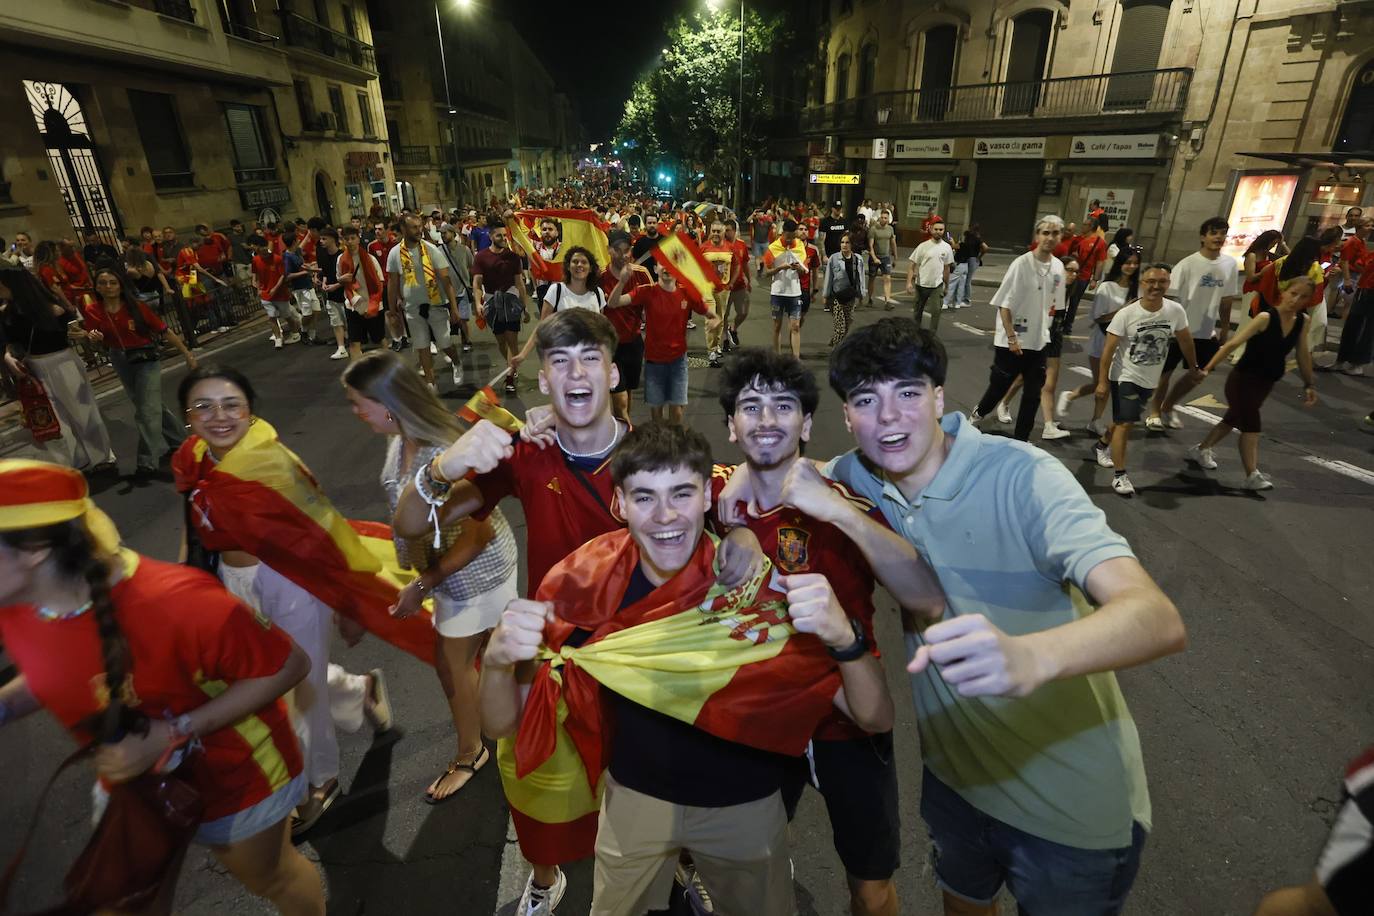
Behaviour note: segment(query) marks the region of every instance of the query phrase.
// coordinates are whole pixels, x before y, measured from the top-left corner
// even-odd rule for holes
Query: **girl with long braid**
[[[0,638],[21,674],[0,689],[0,727],[45,708],[80,742],[105,741],[95,754],[96,771],[105,785],[125,781],[156,768],[169,752],[188,745],[197,748],[180,771],[199,792],[206,808],[194,841],[208,846],[234,877],[289,916],[324,916],[325,904],[319,873],[290,843],[288,818],[306,789],[301,756],[281,697],[309,671],[304,652],[200,570],[156,561],[120,547],[115,526],[91,501],[81,473],[44,462],[0,459]],[[170,913],[175,883],[173,873],[146,914]]]

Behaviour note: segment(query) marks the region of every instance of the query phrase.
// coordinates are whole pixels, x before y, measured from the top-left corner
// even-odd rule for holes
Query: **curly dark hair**
[[[819,401],[819,390],[814,374],[796,357],[760,347],[749,347],[738,350],[726,363],[719,378],[719,401],[727,418],[734,414],[739,395],[746,388],[752,387],[761,391],[782,391],[794,393],[799,399],[803,415],[813,416]]]

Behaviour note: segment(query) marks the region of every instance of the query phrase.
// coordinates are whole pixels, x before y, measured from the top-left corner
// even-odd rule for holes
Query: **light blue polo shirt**
[[[947,596],[946,617],[981,612],[1003,631],[1016,636],[1068,623],[1094,610],[1082,593],[1088,573],[1103,560],[1134,556],[1127,542],[1108,527],[1104,515],[1060,461],[1037,448],[1009,438],[982,435],[961,413],[943,416],[941,426],[955,440],[941,469],[916,499],[909,501],[854,450],[829,462],[824,473],[879,506],[893,529],[909,540],[933,567]],[[912,677],[924,762],[934,775],[982,812],[1033,835],[1078,848],[1107,849],[1131,845],[1133,820],[1150,828],[1150,807],[1138,734],[1113,672],[1056,680],[1024,698],[961,697],[932,666]],[[921,637],[912,633],[907,639],[913,652]]]

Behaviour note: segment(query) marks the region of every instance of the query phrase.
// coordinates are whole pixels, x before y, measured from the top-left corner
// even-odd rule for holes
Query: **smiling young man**
[[[961,413],[944,414],[946,355],[940,339],[904,318],[888,318],[851,333],[830,356],[830,385],[844,400],[845,421],[859,448],[829,462],[824,473],[878,506],[893,529],[910,541],[940,576],[947,607],[941,620],[907,639],[924,765],[920,808],[937,854],[935,864],[947,914],[994,914],[1003,884],[1027,913],[1117,913],[1133,881],[1151,820],[1138,735],[1113,672],[1182,650],[1186,636],[1180,615],[1060,461],[1027,443],[981,434]]]
[[[637,916],[666,902],[680,854],[688,851],[718,913],[791,916],[796,908],[786,842],[786,818],[780,790],[785,756],[722,737],[719,719],[682,718],[671,691],[652,692],[646,705],[608,686],[602,695],[615,714],[596,841],[595,882],[591,913],[597,916]],[[611,461],[611,471],[628,526],[628,540],[609,535],[583,547],[558,566],[557,576],[581,567],[588,581],[616,581],[616,594],[594,595],[586,588],[586,605],[517,600],[508,605],[485,653],[481,688],[484,730],[508,737],[520,726],[526,700],[522,686],[535,676],[540,645],[557,645],[562,653],[615,631],[623,614],[625,631],[679,614],[700,615],[701,594],[710,581],[710,543],[704,536],[713,467],[709,444],[700,434],[678,426],[652,422],[629,433]],[[894,713],[880,666],[823,575],[795,573],[774,577],[770,590],[786,597],[786,612],[799,634],[815,634],[839,666],[839,688],[830,680],[818,714],[814,693],[798,712],[809,730],[832,704],[872,731],[888,730]],[[747,707],[755,697],[754,716],[776,701],[771,676],[755,680],[736,674],[729,682],[733,702]],[[802,663],[805,643],[792,655],[777,654],[756,664],[772,666],[770,673]],[[620,651],[646,655],[665,651],[647,640]],[[645,609],[676,603],[668,614]],[[786,650],[794,640],[810,641],[811,635],[791,635]],[[812,644],[808,664],[814,668],[817,648]],[[821,671],[834,671],[822,654]],[[626,576],[623,559],[636,563]]]
[[[859,623],[868,649],[878,655],[873,627],[875,577],[914,611],[938,618],[942,606],[937,579],[911,545],[886,526],[871,502],[851,496],[841,485],[826,480],[800,453],[810,436],[819,394],[813,374],[796,358],[760,348],[744,348],[726,364],[721,380],[720,399],[732,440],[743,450],[753,500],[745,521],[777,568],[786,573],[817,573],[827,578],[847,616]],[[792,812],[811,773],[825,800],[835,847],[846,870],[851,896],[850,912],[859,916],[895,916],[899,911],[893,876],[900,860],[900,826],[896,769],[891,731],[871,734],[836,712],[816,730],[809,760],[800,758],[784,779],[784,801]],[[716,474],[717,495],[724,484],[724,474]]]

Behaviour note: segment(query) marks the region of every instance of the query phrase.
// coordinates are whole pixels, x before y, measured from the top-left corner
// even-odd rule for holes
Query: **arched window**
[[[876,83],[877,50],[875,42],[869,42],[862,47],[859,60],[858,85],[856,96],[862,97],[870,94],[874,91]]]
[[[835,80],[834,101],[843,101],[849,97],[851,58],[850,53],[845,53],[837,57],[835,67]]]
[[[1374,60],[1370,60],[1362,69],[1354,81],[1341,124],[1333,146],[1335,152],[1365,151],[1374,149]]]
[[[113,244],[124,235],[82,106],[67,84],[24,80],[24,86],[34,120],[47,152],[48,161],[72,225],[77,234],[88,228],[97,230],[104,240]]]

